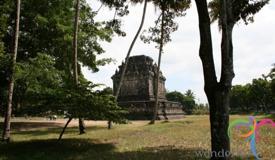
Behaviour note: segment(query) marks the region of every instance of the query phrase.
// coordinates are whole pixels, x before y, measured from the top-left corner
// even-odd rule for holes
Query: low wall
[[[152,119],[153,115],[154,107],[154,101],[129,101],[125,102],[119,102],[118,105],[128,110],[129,114],[127,116],[128,119],[133,120],[148,120]],[[159,102],[158,115],[158,119],[169,119],[169,117],[174,118],[182,118],[184,114],[183,109],[182,111],[183,106],[179,103],[177,102],[165,101],[161,101]]]

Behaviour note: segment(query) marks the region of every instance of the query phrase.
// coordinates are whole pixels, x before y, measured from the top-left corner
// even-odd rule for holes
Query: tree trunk
[[[86,127],[84,122],[84,118],[79,118],[79,134],[84,134],[85,133],[85,129]]]
[[[77,88],[78,82],[78,34],[79,18],[79,14],[80,0],[76,0],[75,10],[75,14],[74,29],[73,46],[73,55],[74,59],[73,63],[74,69],[73,68],[74,80],[75,85]]]
[[[74,62],[74,80],[75,86],[77,89],[78,85],[78,53],[78,34],[79,22],[80,6],[80,0],[76,0],[75,9],[75,16],[74,29],[73,46]],[[79,132],[80,134],[84,134],[85,132],[85,127],[84,120],[83,118],[79,118]]]
[[[227,133],[229,122],[229,102],[230,98],[229,95],[229,91],[227,91],[223,88],[217,86],[217,90],[216,88],[213,95],[211,94],[206,97],[211,97],[208,100],[210,108],[210,114],[211,134],[211,141],[212,155],[211,159],[215,160],[217,159],[221,159],[225,160],[229,159],[230,147],[230,142]],[[222,154],[226,156],[220,157],[218,156]]]
[[[61,133],[60,134],[59,138],[58,139],[59,142],[61,140],[64,133],[66,129],[70,122],[71,122],[72,118],[70,117],[66,123]]]
[[[154,124],[158,114],[159,102],[159,78],[160,68],[161,60],[163,49],[163,44],[164,28],[164,15],[165,17],[164,13],[165,11],[164,7],[162,7],[162,11],[161,15],[162,13],[161,28],[161,35],[160,39],[161,38],[160,42],[159,53],[158,61],[157,72],[155,80],[155,101],[154,108],[153,117],[150,123],[150,124]]]
[[[10,140],[10,130],[11,122],[10,122],[12,111],[12,102],[14,86],[14,75],[16,63],[17,53],[18,47],[19,29],[20,15],[20,11],[21,1],[19,0],[17,0],[17,11],[15,31],[14,40],[14,50],[12,58],[11,70],[9,86],[8,95],[8,101],[7,108],[5,114],[4,125],[2,139],[3,137],[3,141],[9,142]]]
[[[145,0],[144,4],[143,13],[140,25],[136,34],[128,50],[125,60],[125,64],[123,68],[122,73],[120,78],[118,87],[116,89],[115,94],[115,98],[117,99],[121,88],[127,67],[129,58],[134,45],[140,33],[144,23],[146,12],[147,4],[147,0]]]
[[[213,57],[212,42],[211,36],[210,21],[207,4],[206,0],[195,0],[197,7],[198,14],[199,18],[200,40],[200,56],[203,66],[205,86],[204,88],[209,103],[210,109],[211,138],[212,155],[211,159],[221,159],[225,160],[229,159],[230,146],[230,142],[227,133],[229,122],[229,115],[230,93],[232,82],[234,76],[233,67],[233,57],[232,32],[233,28],[232,17],[232,6],[230,0],[221,0],[221,9],[222,31],[222,41],[221,45],[222,63],[221,77],[220,82],[217,82]],[[225,156],[220,157],[221,153]]]
[[[145,16],[146,15],[147,3],[148,0],[145,0],[144,2],[143,13],[140,25],[136,34],[128,50],[125,60],[125,64],[123,68],[121,76],[119,82],[118,86],[115,91],[114,96],[115,94],[115,96],[116,101],[120,92],[121,87],[124,79],[128,63],[128,62],[131,52],[138,37],[144,24]],[[110,130],[112,125],[111,121],[108,121],[108,127]]]

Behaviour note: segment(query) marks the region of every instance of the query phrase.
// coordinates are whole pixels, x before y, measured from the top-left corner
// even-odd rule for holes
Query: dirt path
[[[12,121],[11,126],[13,130],[19,131],[34,130],[44,128],[55,128],[59,127],[62,128],[65,124],[67,121],[67,119],[62,119],[50,120],[46,118],[37,117],[27,118],[19,117],[15,117],[17,118],[12,118]],[[85,120],[85,124],[87,127],[92,126],[106,126],[107,128],[107,121],[99,121]],[[73,119],[69,125],[68,127],[77,127],[78,125],[78,119]],[[131,121],[130,123],[137,125],[143,125],[147,123],[149,121]],[[0,118],[0,124],[2,127],[3,123],[3,118]]]
[[[33,130],[43,128],[50,128],[63,127],[67,121],[67,119],[61,119],[51,120],[44,118],[12,118],[11,125],[12,129],[15,130],[19,131],[28,130]],[[86,126],[104,125],[108,125],[106,121],[90,121],[86,120],[85,123]],[[69,127],[74,127],[78,126],[78,119],[73,119],[69,125]],[[3,118],[0,118],[0,124],[2,127],[3,123]]]

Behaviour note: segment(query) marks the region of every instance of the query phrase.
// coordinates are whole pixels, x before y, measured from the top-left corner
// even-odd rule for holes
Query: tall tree
[[[37,57],[39,53],[53,56],[54,62],[54,66],[58,70],[64,71],[65,73],[62,78],[63,83],[58,87],[63,88],[74,88],[73,71],[74,73],[73,59],[73,32],[74,34],[73,20],[75,16],[73,8],[75,8],[74,1],[70,0],[55,1],[55,0],[30,0],[22,2],[21,8],[20,35],[17,62],[28,62],[29,59]],[[97,55],[104,53],[103,49],[100,45],[100,41],[110,42],[112,37],[116,33],[119,35],[125,35],[120,29],[120,21],[116,20],[106,21],[95,21],[94,18],[98,12],[92,10],[85,0],[81,0],[80,7],[78,42],[78,50],[77,54],[78,62],[78,79],[79,83],[87,82],[80,71],[80,64],[89,68],[94,72],[98,71],[98,66],[107,64],[111,59],[98,59]],[[12,53],[12,47],[10,42],[13,38],[13,31],[11,26],[15,23],[11,17],[15,14],[14,8],[12,11],[10,5],[2,5],[13,1],[9,0],[2,3],[0,3],[0,10],[1,12],[0,21],[7,19],[7,26],[2,27],[3,25],[1,24],[0,36],[4,43],[4,54]],[[5,68],[1,62],[0,69],[1,69],[0,74],[6,73]],[[1,78],[1,98],[7,94],[2,92],[3,85],[2,83],[3,79]],[[37,98],[41,96],[39,93],[32,98]],[[23,84],[28,83],[23,78]],[[1,61],[2,62],[2,54],[1,56]]]
[[[196,105],[195,99],[195,95],[190,89],[186,91],[184,95],[184,101],[183,105],[187,114],[191,114]]]
[[[206,0],[195,0],[197,7],[199,21],[200,39],[200,48],[199,53],[203,65],[204,79],[205,84],[204,89],[209,103],[210,109],[211,137],[212,152],[216,153],[223,152],[230,152],[230,143],[227,134],[227,130],[229,122],[229,114],[230,92],[234,75],[233,66],[233,55],[232,32],[234,26],[238,20],[242,19],[246,22],[253,21],[253,15],[259,11],[264,5],[268,3],[268,0],[260,1],[255,1],[243,0],[239,1],[225,0],[213,0],[210,4],[212,21],[218,19],[222,33],[221,52],[221,72],[220,81],[217,80],[213,57],[212,42],[210,24],[210,20],[207,2]],[[229,157],[217,157],[217,154],[212,154],[212,159],[229,159]]]
[[[74,28],[73,45],[73,52],[74,58],[73,62],[74,70],[73,68],[74,78],[75,87],[77,88],[78,86],[78,68],[78,57],[77,53],[78,49],[78,33],[79,23],[80,5],[80,0],[76,0],[75,3],[75,15]],[[84,134],[85,132],[85,128],[84,119],[80,117],[79,120],[79,132],[80,134]]]
[[[144,0],[144,4],[142,16],[140,24],[138,29],[134,37],[134,38],[131,43],[126,56],[125,60],[125,64],[123,69],[122,72],[121,76],[119,80],[118,86],[117,87],[115,91],[114,89],[114,94],[116,101],[118,97],[120,92],[121,86],[122,86],[125,75],[127,68],[130,55],[132,50],[139,35],[142,29],[144,22],[146,13],[147,5],[147,1],[149,0]],[[108,129],[110,129],[112,124],[111,121],[108,121]]]
[[[123,67],[122,73],[120,78],[119,83],[114,95],[115,95],[116,100],[117,99],[123,82],[123,78],[124,79],[127,68],[128,63],[131,52],[140,33],[142,29],[144,22],[146,13],[147,5],[147,0],[144,0],[144,4],[142,16],[140,24],[138,29],[134,37],[134,38],[131,43],[126,55],[124,69]]]
[[[157,117],[159,105],[159,83],[160,71],[161,59],[163,51],[164,37],[164,22],[165,16],[164,18],[165,11],[165,7],[166,7],[164,3],[162,3],[161,8],[161,25],[160,34],[159,51],[158,60],[157,71],[155,81],[155,99],[153,117],[150,123],[150,124],[154,124]]]
[[[155,87],[154,85],[155,91],[154,89],[155,95],[155,101],[153,111],[153,116],[151,122],[150,120],[150,124],[154,124],[157,117],[158,110],[159,106],[159,83],[160,71],[161,59],[163,51],[163,46],[170,41],[171,41],[171,37],[170,34],[178,29],[178,26],[174,19],[176,17],[185,15],[184,11],[190,7],[190,1],[188,0],[155,0],[157,1],[153,1],[154,5],[159,8],[161,13],[157,20],[155,22],[155,27],[150,27],[148,32],[146,29],[141,37],[141,39],[146,43],[154,42],[158,45],[155,47],[159,49],[158,63],[155,78]],[[143,35],[147,32],[151,35]]]
[[[17,53],[18,47],[19,29],[20,15],[21,1],[19,0],[17,0],[16,8],[16,22],[14,36],[14,45],[12,58],[10,76],[9,86],[8,93],[8,103],[7,108],[5,114],[4,126],[3,133],[3,137],[2,135],[3,141],[9,142],[10,140],[10,136],[11,122],[10,122],[12,111],[13,94],[14,86],[14,75],[16,64]]]
[[[226,84],[218,83],[216,75],[213,57],[212,44],[211,32],[210,27],[210,21],[207,4],[206,0],[196,0],[197,9],[199,18],[200,40],[200,47],[199,54],[203,65],[204,79],[205,84],[204,89],[209,103],[210,109],[211,136],[211,143],[213,152],[226,151],[226,152],[230,150],[230,144],[229,139],[227,135],[227,130],[229,117],[228,112],[228,103],[229,98],[223,97],[223,94],[228,94],[229,89],[227,88],[231,86],[224,86]],[[213,153],[212,159],[218,159]],[[223,157],[222,159],[227,159],[229,158]]]

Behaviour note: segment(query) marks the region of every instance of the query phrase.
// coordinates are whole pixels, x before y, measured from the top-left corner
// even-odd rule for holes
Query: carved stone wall
[[[150,100],[154,100],[155,96],[155,83],[156,79],[157,65],[153,63],[153,59],[147,56],[142,55],[140,56],[134,56],[129,58],[129,60],[123,83],[119,94],[118,101],[125,101]],[[161,99],[165,99],[165,78],[160,71],[159,90],[159,98]],[[116,91],[122,71],[122,68],[126,65],[123,63],[119,66],[119,70],[112,76],[113,81],[113,85],[114,91]]]
[[[147,56],[143,55],[133,56],[129,58],[128,65],[126,71],[124,80],[122,84],[118,98],[118,101],[121,106],[128,108],[130,115],[130,119],[150,119],[152,115],[153,111],[155,97],[156,81],[157,69],[157,65],[153,63],[153,59]],[[160,100],[159,109],[159,114],[166,112],[172,115],[174,114],[182,114],[182,107],[179,103],[173,102],[168,102],[165,96],[166,92],[165,85],[165,78],[160,71],[160,76],[158,84],[159,90],[159,102]],[[123,62],[119,67],[119,70],[116,70],[115,74],[112,76],[114,93],[117,89],[117,88],[122,72],[122,70],[125,65]]]

